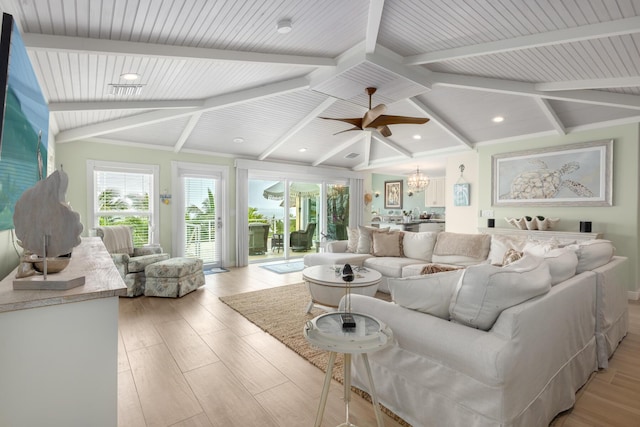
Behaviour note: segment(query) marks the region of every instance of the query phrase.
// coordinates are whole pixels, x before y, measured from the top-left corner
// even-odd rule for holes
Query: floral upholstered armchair
[[[162,252],[162,248],[158,246],[153,246],[137,248],[133,247],[132,229],[128,226],[106,226],[95,228],[96,236],[101,237],[116,266],[128,289],[127,296],[132,297],[144,294],[145,282],[145,267],[156,262],[165,260],[170,258],[170,254]]]

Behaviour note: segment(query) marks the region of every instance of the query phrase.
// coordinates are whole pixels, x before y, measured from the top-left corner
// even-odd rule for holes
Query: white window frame
[[[149,243],[155,244],[159,244],[159,223],[160,219],[159,198],[159,173],[160,169],[159,165],[118,162],[101,161],[97,160],[87,160],[87,214],[88,212],[89,229],[93,229],[98,225],[97,216],[95,210],[95,191],[96,185],[95,172],[99,171],[129,173],[136,173],[151,174],[153,177],[151,191],[149,195],[149,205],[150,213],[149,218],[150,230]]]
[[[229,256],[229,252],[227,247],[230,237],[230,228],[228,224],[229,213],[228,206],[228,197],[227,190],[229,179],[229,166],[197,163],[178,161],[171,161],[172,177],[172,192],[174,197],[172,211],[172,249],[174,254],[182,253],[183,247],[183,243],[179,237],[179,227],[181,227],[181,207],[184,203],[180,177],[182,172],[193,175],[197,175],[200,173],[205,177],[214,177],[220,181],[219,191],[216,195],[216,211],[217,221],[221,222],[222,226],[217,235],[220,240],[221,259],[223,267],[230,265]]]

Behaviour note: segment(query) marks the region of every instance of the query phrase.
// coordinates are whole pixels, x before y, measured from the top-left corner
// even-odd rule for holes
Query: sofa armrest
[[[153,245],[146,245],[148,246],[139,247],[135,247],[133,250],[133,256],[136,257],[154,254],[159,254],[163,253],[163,250],[160,246],[156,245],[152,246]]]
[[[328,252],[342,253],[346,252],[348,240],[340,240],[336,241],[331,241],[327,242],[325,249],[327,253]]]
[[[130,260],[129,254],[111,254],[111,257],[118,271],[122,278],[123,278],[129,273],[128,268],[129,258]]]

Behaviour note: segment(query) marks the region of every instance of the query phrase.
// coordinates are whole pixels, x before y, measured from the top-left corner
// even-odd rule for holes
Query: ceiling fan
[[[392,133],[388,126],[396,124],[423,124],[429,121],[429,118],[384,115],[387,109],[386,105],[380,104],[372,109],[372,95],[376,92],[377,88],[369,87],[365,90],[369,97],[369,109],[362,118],[339,118],[319,117],[328,120],[333,120],[345,122],[353,125],[355,127],[335,134],[356,130],[375,129],[380,132],[383,136],[388,137],[392,135]]]

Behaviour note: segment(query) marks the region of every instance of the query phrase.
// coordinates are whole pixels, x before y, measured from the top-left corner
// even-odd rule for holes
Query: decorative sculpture
[[[61,271],[68,263],[72,249],[81,243],[80,235],[83,229],[79,214],[71,209],[65,198],[68,182],[68,175],[62,170],[57,170],[44,180],[40,180],[32,187],[24,192],[16,204],[13,219],[17,239],[25,251],[21,259],[16,278],[22,278],[34,275],[37,270],[42,271],[45,281],[48,270],[55,272]],[[51,262],[51,269],[47,267]]]

